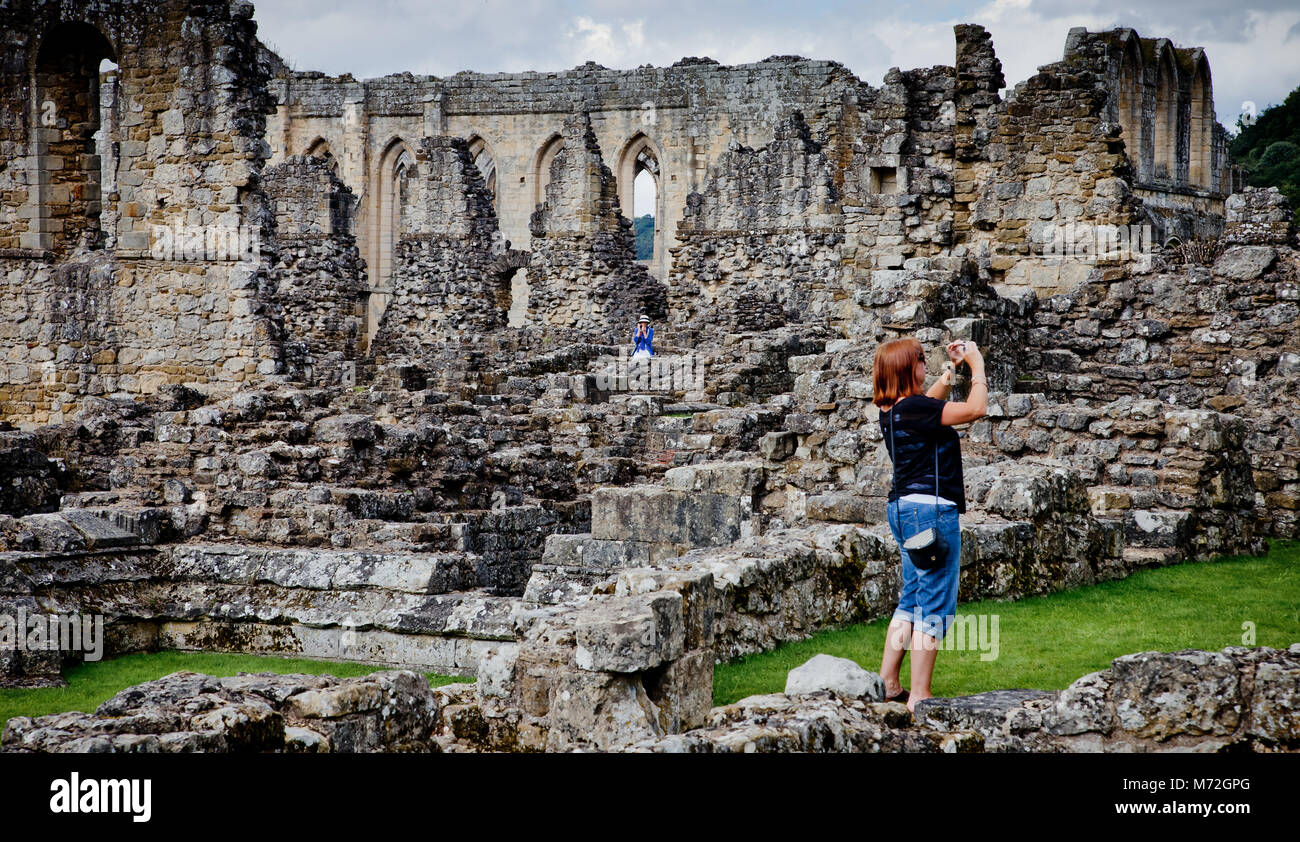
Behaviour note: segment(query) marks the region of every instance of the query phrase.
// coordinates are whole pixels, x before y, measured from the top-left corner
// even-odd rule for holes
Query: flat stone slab
[[[393,553],[320,549],[281,550],[249,546],[203,545],[181,545],[171,550],[170,559],[173,573],[178,579],[229,584],[271,584],[283,587],[316,590],[378,589],[421,594],[446,593],[477,588],[476,555],[457,553]]]
[[[788,673],[785,691],[786,695],[800,695],[829,690],[843,696],[877,702],[884,701],[885,689],[883,680],[878,674],[865,669],[852,660],[819,653]]]
[[[624,488],[597,488],[592,495],[592,536],[598,539],[676,544],[691,547],[725,546],[739,539],[749,525],[739,497],[729,495],[671,490],[656,486],[636,486]]]
[[[1009,714],[1014,710],[1021,708],[1026,702],[1055,699],[1058,693],[1031,689],[1004,689],[966,696],[947,698],[931,698],[916,703],[914,715],[919,723],[929,724],[938,728],[954,730],[973,730],[985,735],[1000,734]]]

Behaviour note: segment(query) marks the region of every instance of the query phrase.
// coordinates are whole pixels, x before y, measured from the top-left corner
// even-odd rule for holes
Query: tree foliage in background
[[[1229,146],[1233,160],[1247,171],[1247,180],[1250,185],[1260,187],[1275,186],[1290,199],[1293,208],[1300,212],[1300,86],[1290,93],[1282,104],[1269,107],[1261,113],[1252,125],[1247,126],[1238,121],[1239,133]]]
[[[633,227],[635,236],[636,260],[649,260],[653,258],[654,240],[654,216],[647,214],[635,218]]]

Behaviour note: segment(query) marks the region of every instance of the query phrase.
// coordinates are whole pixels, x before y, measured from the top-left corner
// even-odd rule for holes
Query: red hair
[[[920,392],[924,382],[917,379],[915,363],[925,358],[922,344],[916,338],[902,338],[889,341],[878,346],[873,363],[873,401],[877,406],[888,408],[901,398]]]

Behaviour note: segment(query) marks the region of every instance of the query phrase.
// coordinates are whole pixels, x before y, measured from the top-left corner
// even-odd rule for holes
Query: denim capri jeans
[[[902,586],[899,602],[893,617],[913,623],[913,628],[941,641],[954,620],[959,585],[961,538],[958,508],[955,504],[938,506],[938,529],[949,546],[949,555],[942,566],[929,570],[918,570],[902,547],[903,541],[936,524],[936,506],[931,502],[922,503],[898,499],[887,505],[888,520],[902,558]]]

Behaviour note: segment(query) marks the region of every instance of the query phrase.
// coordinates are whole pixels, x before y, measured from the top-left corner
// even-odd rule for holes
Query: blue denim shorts
[[[937,515],[938,528],[949,546],[949,555],[942,566],[929,570],[920,570],[914,566],[907,552],[901,549],[903,542],[919,532],[936,524],[936,506],[932,503],[921,503],[909,501],[892,501],[887,506],[888,520],[902,557],[902,589],[894,618],[912,622],[915,629],[942,641],[955,617],[960,575],[961,533],[957,505],[939,505]]]

